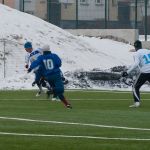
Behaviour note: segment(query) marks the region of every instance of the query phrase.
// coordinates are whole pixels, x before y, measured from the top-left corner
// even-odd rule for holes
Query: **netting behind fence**
[[[4,39],[0,39],[0,69],[1,70],[0,73],[0,78],[3,79],[1,78],[11,77],[19,74],[23,74],[25,72],[24,63],[25,52],[23,48],[23,45],[21,45],[18,43]]]

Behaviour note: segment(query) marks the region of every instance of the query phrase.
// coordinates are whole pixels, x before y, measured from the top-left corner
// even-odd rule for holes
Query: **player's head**
[[[25,50],[28,52],[32,52],[32,43],[30,42],[26,42],[24,45]]]
[[[134,43],[134,46],[136,51],[142,48],[142,42],[138,40],[137,39]]]
[[[45,45],[41,48],[43,52],[48,51],[50,51],[50,46],[49,45]]]

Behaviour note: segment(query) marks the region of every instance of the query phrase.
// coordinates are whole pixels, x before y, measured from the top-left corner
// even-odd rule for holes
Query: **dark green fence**
[[[145,35],[150,34],[150,0],[69,0],[60,1],[54,0],[48,0],[47,7],[49,11],[48,12],[48,21],[62,28],[70,28],[75,29],[73,28],[86,29],[119,29],[139,29],[139,33]],[[145,40],[147,40],[147,36],[145,36]]]

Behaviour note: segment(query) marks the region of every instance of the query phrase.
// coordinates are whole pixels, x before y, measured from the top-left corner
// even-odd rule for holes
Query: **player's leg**
[[[54,90],[53,89],[54,85],[50,79],[46,80],[45,81],[45,87],[47,87],[48,91],[47,89],[46,95],[47,93],[47,98],[50,98],[52,96],[53,98]]]
[[[42,91],[42,87],[41,84],[37,83],[37,85],[39,89],[39,90],[36,95],[37,97],[41,95]]]
[[[71,105],[66,98],[65,99],[64,93],[59,93],[58,96],[59,98],[63,103],[66,107],[72,109],[72,106]]]
[[[46,89],[51,90],[51,87],[49,83],[42,77],[40,80],[40,85],[41,83],[42,87],[48,88]]]
[[[61,76],[60,74],[56,74],[54,77],[54,89],[53,89],[55,94],[56,94],[63,103],[67,108],[72,108],[72,106],[71,105],[65,97],[64,94],[64,86],[62,81]]]
[[[139,107],[140,105],[141,100],[140,99],[140,91],[139,91],[142,85],[146,82],[147,78],[145,75],[146,74],[141,73],[141,75],[140,73],[138,77],[137,75],[137,78],[134,83],[133,86],[133,92],[134,104],[129,107]]]
[[[42,91],[42,86],[40,82],[41,76],[40,72],[39,71],[38,69],[35,73],[34,71],[35,75],[35,81],[34,81],[37,85],[39,89],[39,90],[36,95],[37,97],[41,95]]]
[[[150,73],[147,73],[147,80],[150,84]]]

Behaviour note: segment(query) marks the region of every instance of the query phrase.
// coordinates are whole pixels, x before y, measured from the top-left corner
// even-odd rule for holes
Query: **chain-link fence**
[[[23,45],[20,44],[9,40],[4,39],[0,39],[0,71],[1,69],[0,74],[0,78],[2,79],[7,77],[11,77],[12,75],[14,76],[19,74],[23,74],[25,72],[24,67],[24,58],[25,56],[23,52],[22,54],[23,49]]]

